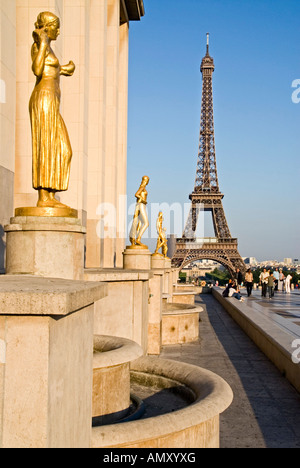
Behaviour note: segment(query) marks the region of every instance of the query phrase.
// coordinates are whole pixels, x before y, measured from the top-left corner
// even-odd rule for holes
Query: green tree
[[[186,276],[187,276],[185,272],[180,271],[179,274],[179,278],[180,282],[185,283],[186,281]]]
[[[256,269],[252,271],[253,275],[253,282],[255,283],[259,283],[259,278],[262,271],[263,270],[260,267],[256,268]]]
[[[224,285],[229,282],[228,281],[230,278],[230,274],[227,269],[224,271],[217,268],[214,269],[214,270],[209,273],[206,273],[205,276],[206,278],[211,280],[218,281],[219,285]]]

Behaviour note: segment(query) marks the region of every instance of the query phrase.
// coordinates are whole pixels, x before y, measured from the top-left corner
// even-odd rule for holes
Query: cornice
[[[120,24],[129,23],[129,21],[138,21],[140,20],[143,15],[144,17],[145,12],[143,0],[120,0]]]

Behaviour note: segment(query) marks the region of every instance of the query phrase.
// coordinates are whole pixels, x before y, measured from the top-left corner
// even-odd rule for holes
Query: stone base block
[[[0,275],[0,301],[1,305],[0,324],[0,448],[89,448],[91,435],[93,352],[93,302],[102,298],[107,293],[105,284],[27,276]]]
[[[140,344],[145,354],[147,351],[147,343],[148,339],[147,335],[148,317],[149,280],[152,275],[151,271],[115,269],[86,269],[84,274],[87,281],[95,281],[107,283],[107,297],[95,303],[94,324],[94,334],[99,335],[111,335],[126,338]]]
[[[123,268],[130,270],[150,270],[151,266],[151,252],[146,248],[136,248],[126,247],[123,253]]]
[[[164,269],[165,267],[165,257],[159,254],[152,254],[151,257],[151,268],[154,269]]]
[[[203,309],[200,307],[195,307],[183,304],[165,304],[166,309],[162,312],[162,345],[189,343],[198,340],[199,336],[199,314]]]
[[[81,280],[83,279],[84,260],[84,239],[85,229],[81,224],[80,220],[75,218],[32,216],[11,217],[11,224],[5,226],[7,250],[6,251],[6,274],[26,274],[59,278]]]

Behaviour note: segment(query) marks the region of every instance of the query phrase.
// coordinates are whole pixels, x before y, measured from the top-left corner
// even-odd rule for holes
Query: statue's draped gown
[[[51,49],[45,59],[45,64],[42,75],[37,78],[36,84],[31,96],[29,104],[29,108],[32,132],[32,174],[33,188],[57,191],[64,191],[68,188],[72,151],[66,127],[59,111],[60,105],[60,65],[57,58]]]

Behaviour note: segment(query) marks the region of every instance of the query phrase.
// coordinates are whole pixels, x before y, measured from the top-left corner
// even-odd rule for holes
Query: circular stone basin
[[[193,305],[195,302],[195,295],[199,294],[195,291],[187,290],[185,291],[173,291],[173,297],[172,299],[173,303],[183,303]]]
[[[133,384],[140,388],[144,385],[144,403],[146,407],[144,415],[138,420],[92,428],[92,448],[108,448],[112,447],[137,448],[145,447],[152,448],[179,448],[214,448],[219,447],[219,415],[231,404],[233,396],[231,388],[222,378],[207,370],[185,363],[152,357],[142,357],[131,363],[131,376]],[[168,399],[168,392],[176,396],[172,403],[173,407],[166,405],[166,399]],[[150,391],[150,395],[146,394]]]
[[[199,313],[203,311],[203,307],[194,305],[175,303],[167,303],[163,305],[162,316],[162,345],[179,344],[196,341],[199,337]]]
[[[143,355],[142,348],[136,343],[130,340],[119,337],[100,335],[94,335],[94,342],[93,367],[93,383],[92,406],[93,425],[112,423],[126,416],[130,409],[131,402],[130,395],[130,362],[138,358]]]
[[[151,417],[169,413],[183,408],[195,401],[195,395],[192,390],[188,387],[170,379],[154,375],[141,372],[131,371],[131,393],[141,401],[143,405],[143,412],[140,416],[141,419],[145,419]]]
[[[203,310],[204,309],[200,306],[193,305],[189,304],[181,303],[165,303],[163,306],[162,314],[163,313],[171,313],[175,311],[179,313],[179,311],[181,311],[197,309],[198,312]]]

